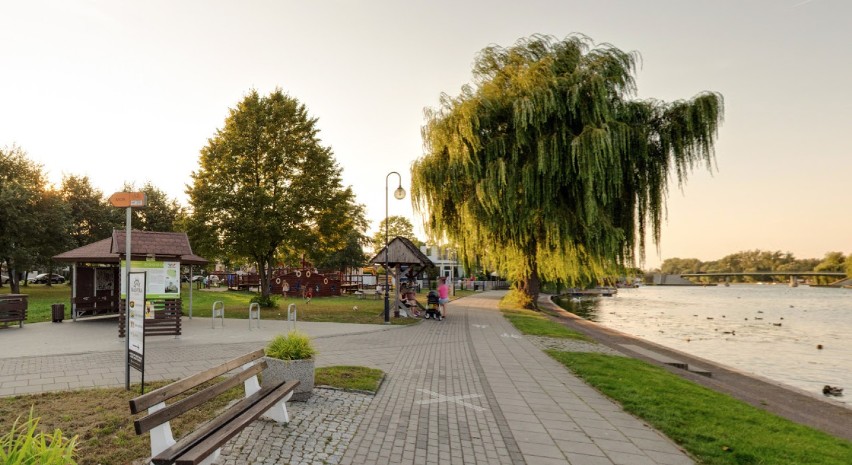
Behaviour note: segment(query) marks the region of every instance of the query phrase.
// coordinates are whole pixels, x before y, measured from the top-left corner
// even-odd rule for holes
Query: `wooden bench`
[[[135,414],[147,409],[147,415],[133,421],[137,436],[150,431],[152,462],[157,465],[166,464],[209,464],[218,457],[221,446],[236,435],[244,428],[259,417],[264,416],[280,423],[290,423],[286,405],[299,381],[295,380],[282,382],[273,386],[260,387],[257,376],[267,366],[265,361],[258,361],[265,353],[261,349],[205,371],[175,382],[130,400],[130,411]],[[173,437],[169,421],[174,418],[201,405],[243,382],[245,387],[245,398],[238,401],[212,420],[177,441]],[[237,369],[236,373],[167,406],[165,402],[179,395]]]
[[[22,329],[23,323],[27,317],[27,310],[28,306],[27,295],[23,294],[8,294],[0,296],[0,323],[4,323],[4,327],[8,327],[9,323],[17,322]]]
[[[79,317],[90,316],[95,316],[109,314],[114,314],[118,313],[119,303],[119,297],[116,295],[105,295],[101,296],[85,296],[72,298],[72,318],[75,322]]]

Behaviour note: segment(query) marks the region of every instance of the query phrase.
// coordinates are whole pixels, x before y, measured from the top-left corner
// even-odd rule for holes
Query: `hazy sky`
[[[852,122],[852,4],[846,0],[674,0],[572,1],[568,0],[412,1],[166,1],[0,0],[0,146],[20,145],[58,183],[63,174],[87,175],[107,196],[127,181],[140,185],[148,180],[182,202],[203,146],[250,88],[266,95],[278,86],[302,102],[319,121],[323,143],[332,147],[344,175],[376,226],[385,214],[385,175],[398,170],[408,191],[410,164],[422,154],[423,108],[436,106],[441,92],[455,95],[471,77],[470,68],[478,51],[491,44],[507,46],[536,32],[561,38],[575,31],[643,55],[637,75],[639,98],[686,99],[706,89],[722,93],[727,108],[716,149],[716,171],[696,171],[682,189],[672,184],[659,256],[651,247],[645,265],[656,266],[667,257],[717,259],[729,253],[750,249],[791,251],[799,258],[821,257],[828,251],[852,252],[852,216],[848,205],[852,160],[848,135]],[[389,214],[413,215],[409,198],[396,202],[391,195]]]

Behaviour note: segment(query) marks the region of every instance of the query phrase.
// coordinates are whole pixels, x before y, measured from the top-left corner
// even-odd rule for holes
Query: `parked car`
[[[46,284],[49,279],[52,284],[61,284],[65,282],[65,278],[63,276],[56,274],[50,274],[44,273],[36,276],[36,277],[29,280],[30,283],[39,284]]]
[[[0,282],[4,283],[2,284],[8,284],[10,281],[10,277],[4,274],[2,275],[0,275]]]

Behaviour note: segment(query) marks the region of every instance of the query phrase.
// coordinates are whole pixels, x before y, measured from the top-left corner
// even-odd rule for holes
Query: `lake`
[[[803,286],[792,288],[786,285],[749,285],[690,287],[648,286],[632,289],[619,289],[616,296],[578,299],[563,298],[556,301],[572,313],[628,334],[813,393],[822,395],[823,385],[846,387],[845,397],[831,398],[850,406],[852,398],[852,289],[814,288]]]

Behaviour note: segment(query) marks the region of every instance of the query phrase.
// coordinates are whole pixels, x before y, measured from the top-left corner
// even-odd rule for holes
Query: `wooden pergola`
[[[397,284],[403,272],[411,283],[416,276],[426,269],[434,266],[433,262],[413,243],[405,237],[398,236],[391,239],[386,248],[384,248],[369,261],[370,264],[384,266],[387,264],[388,270],[394,278]],[[399,310],[400,291],[399,286],[395,286],[394,299],[395,314]],[[387,258],[385,254],[387,250]]]
[[[71,314],[74,320],[80,317],[123,313],[123,302],[120,298],[120,261],[126,258],[125,230],[114,230],[111,237],[53,256],[54,260],[72,264],[72,279]],[[206,265],[209,261],[193,253],[186,233],[141,231],[133,230],[131,236],[131,261],[140,261],[149,260],[178,262],[182,265],[189,265],[191,270],[192,265]],[[159,312],[153,324],[146,324],[145,331],[147,335],[180,334],[180,324],[181,306],[180,299],[166,299],[157,304]],[[119,317],[119,336],[123,337],[124,319]],[[191,316],[192,289],[190,285],[190,316]]]

